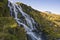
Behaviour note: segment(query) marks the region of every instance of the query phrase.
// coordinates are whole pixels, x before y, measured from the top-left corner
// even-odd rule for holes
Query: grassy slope
[[[59,37],[60,39],[60,24],[59,26],[60,22],[60,16],[59,15],[44,13],[46,12],[40,12],[31,8],[31,7],[24,4],[18,4],[22,6],[24,12],[25,12],[35,19],[36,22],[40,25],[42,26],[38,26],[39,30],[43,31],[43,33],[44,31],[46,35],[48,39],[49,40],[54,40],[52,39],[57,40]],[[26,40],[26,37],[24,29],[22,27],[18,27],[17,23],[15,21],[12,17],[10,17],[9,9],[7,5],[7,0],[4,0],[4,2],[0,2],[0,40]],[[20,17],[19,15],[18,17]]]
[[[16,22],[10,15],[9,9],[7,4],[8,4],[7,0],[0,0],[0,40],[26,40],[26,35],[24,29],[24,28],[18,26],[18,24]]]
[[[60,38],[60,15],[51,14],[44,12],[40,12],[36,10],[35,10],[29,6],[26,5],[22,3],[17,2],[17,4],[22,6],[23,11],[30,15],[32,17],[33,17],[36,22],[40,25],[42,25],[37,27],[40,28],[41,31],[45,32],[46,35],[48,40],[56,40]]]
[[[14,19],[11,17],[0,17],[0,40],[3,40],[1,39],[6,40],[26,40],[26,37],[25,32],[23,28],[18,26]]]
[[[0,17],[3,17],[1,16],[5,17],[9,17],[10,15],[8,7],[7,3],[8,4],[7,0],[1,0],[3,1],[0,0]]]

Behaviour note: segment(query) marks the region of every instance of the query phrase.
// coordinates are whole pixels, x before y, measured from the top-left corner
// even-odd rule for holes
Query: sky
[[[28,5],[29,6],[30,6],[35,9],[41,11],[45,12],[43,11],[49,11],[56,14],[60,14],[60,0],[9,0],[14,3],[17,2],[21,2]]]

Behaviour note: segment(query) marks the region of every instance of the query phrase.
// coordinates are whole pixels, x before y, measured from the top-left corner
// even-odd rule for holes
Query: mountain
[[[47,38],[44,40],[60,40],[60,15],[52,14],[51,12],[51,14],[48,12],[42,12],[34,9],[30,6],[28,6],[25,4],[18,2],[16,4],[22,7],[23,12],[27,13],[28,15],[34,19],[37,24],[37,27],[36,28],[43,33],[40,34],[42,35],[41,38]],[[8,0],[0,0],[0,40],[29,40],[27,38],[25,29],[22,27],[22,24],[20,27],[14,18],[15,17],[13,12],[12,16],[13,14],[13,18],[10,14],[10,11],[8,5]],[[18,14],[18,18],[21,18],[21,14]],[[22,19],[24,19],[23,16]]]

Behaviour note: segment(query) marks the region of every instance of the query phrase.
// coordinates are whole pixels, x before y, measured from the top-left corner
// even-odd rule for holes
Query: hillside
[[[8,0],[0,0],[0,40],[25,40],[26,39],[26,35],[24,29],[24,28],[18,26],[18,25],[14,19],[14,18],[10,16],[10,11],[8,7]]]
[[[28,14],[33,18],[35,18],[33,19],[37,22],[38,26],[37,29],[42,31],[43,34],[44,32],[45,37],[46,35],[47,40],[59,40],[60,38],[60,15],[52,14],[44,12],[39,11],[34,9],[30,6],[28,6],[25,4],[17,2],[17,4],[21,6],[24,12]],[[0,0],[0,40],[27,40],[26,32],[25,31],[23,27],[19,26],[18,25],[16,21],[15,19],[14,21],[14,18],[10,16],[10,11],[8,7],[8,0]],[[21,15],[19,13],[18,15],[19,19]]]
[[[18,5],[21,5],[22,8],[24,12],[25,12],[30,15],[30,16],[34,18],[35,21],[39,24],[38,29],[39,30],[40,30],[45,33],[45,34],[47,38],[47,40],[56,40],[60,39],[60,15],[52,14],[53,13],[49,14],[51,13],[41,12],[36,10],[31,7],[26,5],[22,3],[17,2]]]

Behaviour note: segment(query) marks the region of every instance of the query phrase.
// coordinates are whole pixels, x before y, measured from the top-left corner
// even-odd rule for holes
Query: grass
[[[48,40],[58,40],[60,37],[60,15],[51,14],[50,12],[50,15],[47,11],[47,13],[45,12],[41,12],[34,9],[33,8],[22,3],[17,2],[19,3],[16,4],[21,5],[22,8],[24,12],[28,14],[33,18],[34,18],[35,21],[39,24],[38,29],[39,30],[40,30],[45,33]],[[0,2],[1,6],[0,4],[0,39],[3,40],[27,40],[26,35],[26,34],[23,27],[18,26],[18,25],[14,19],[12,19],[14,18],[10,16],[9,7],[8,9],[7,2],[8,4],[7,0],[2,1],[4,2]],[[21,14],[18,14],[18,18],[21,18]],[[40,27],[40,25],[41,25],[41,26]]]
[[[1,39],[6,40],[27,40],[26,36],[25,32],[26,33],[24,30],[24,28],[19,26],[18,25],[15,20],[11,17],[0,17],[0,39],[3,40]]]
[[[19,26],[18,25],[14,18],[10,16],[10,11],[8,7],[8,0],[3,0],[3,2],[0,2],[0,40],[27,40],[26,35],[26,33],[23,27]],[[20,17],[19,15],[18,17]],[[1,1],[2,0],[0,0],[0,1]]]
[[[35,21],[40,25],[42,26],[38,26],[38,29],[44,32],[45,32],[46,36],[47,36],[48,40],[56,40],[60,38],[60,24],[59,26],[60,22],[60,15],[53,14],[46,12],[48,13],[44,12],[41,12],[34,9],[33,8],[22,3],[17,2],[17,4],[21,6],[24,12],[28,14],[33,18],[34,18]]]

